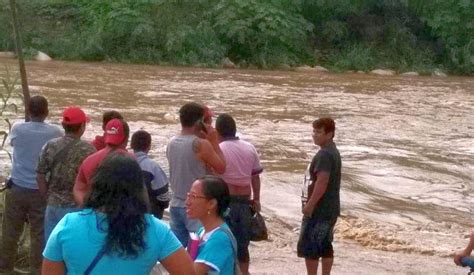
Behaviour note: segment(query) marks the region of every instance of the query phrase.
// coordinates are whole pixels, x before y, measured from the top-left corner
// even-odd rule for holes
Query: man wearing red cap
[[[77,210],[72,191],[79,166],[86,157],[96,151],[90,143],[80,140],[84,133],[88,119],[85,113],[78,107],[69,107],[64,110],[63,115],[62,125],[65,131],[65,136],[51,140],[43,147],[36,171],[38,184],[41,194],[47,198],[47,205],[45,214],[44,227],[45,240],[47,240],[54,227],[66,214]],[[49,173],[49,177],[45,176]]]
[[[87,157],[82,163],[75,181],[73,192],[74,198],[78,206],[82,207],[85,201],[86,197],[90,192],[92,184],[92,178],[103,159],[111,152],[117,153],[128,154],[133,157],[135,156],[125,149],[127,145],[129,136],[129,126],[124,120],[118,119],[112,119],[107,124],[105,128],[105,139],[106,147]]]
[[[104,132],[104,134],[102,135],[97,135],[93,141],[91,143],[96,149],[97,151],[102,149],[106,147],[105,141],[105,128],[108,122],[113,119],[123,119],[122,115],[117,111],[113,110],[109,111],[105,111],[103,114],[102,119],[102,128]]]

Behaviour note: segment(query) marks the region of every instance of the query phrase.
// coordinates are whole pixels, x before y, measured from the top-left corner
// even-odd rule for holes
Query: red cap
[[[89,118],[86,115],[83,110],[78,107],[77,107],[71,106],[73,107],[67,107],[63,112],[63,118],[62,123],[68,125],[80,124],[85,122],[89,122]]]
[[[105,131],[105,142],[106,144],[119,145],[123,143],[125,139],[124,127],[120,119],[112,119],[106,124]]]

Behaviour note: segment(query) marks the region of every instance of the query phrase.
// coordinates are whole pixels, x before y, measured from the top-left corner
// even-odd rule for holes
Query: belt
[[[249,204],[250,202],[250,196],[248,195],[231,195],[230,198],[230,202],[233,203],[242,203]]]

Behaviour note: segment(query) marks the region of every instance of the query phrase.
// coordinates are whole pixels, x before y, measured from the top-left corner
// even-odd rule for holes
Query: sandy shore
[[[344,210],[336,225],[334,246],[335,252],[335,260],[333,268],[333,274],[467,274],[469,269],[456,266],[452,259],[452,253],[468,242],[461,237],[460,232],[469,232],[462,228],[458,228],[455,224],[451,225],[453,231],[442,238],[435,238],[453,249],[438,249],[436,244],[428,247],[425,243],[421,246],[412,240],[417,236],[423,238],[430,238],[430,234],[438,229],[426,225],[422,227],[426,235],[413,232],[411,237],[407,237],[408,232],[396,232],[397,228],[389,230],[377,226],[381,225],[366,219],[349,215]],[[265,218],[269,232],[269,241],[251,242],[250,247],[251,264],[250,269],[251,274],[306,274],[304,260],[296,256],[296,247],[300,226],[300,208],[297,197],[299,186],[274,184],[272,180],[268,180],[262,195],[262,213]],[[165,221],[169,218],[166,210]]]
[[[467,274],[467,269],[455,266],[450,257],[428,256],[417,254],[384,251],[371,249],[363,247],[353,242],[347,241],[336,240],[334,244],[335,254],[335,260],[333,268],[333,274]],[[305,274],[306,271],[303,259],[296,257],[296,252],[297,232],[288,233],[285,240],[273,240],[265,242],[252,243],[250,249],[251,257],[252,261],[250,270],[252,274]]]
[[[349,240],[344,236],[345,224],[351,217],[341,217],[336,227],[334,246],[335,252],[335,260],[332,274],[423,274],[467,274],[469,269],[459,267],[454,264],[451,255],[442,256],[436,255],[425,255],[416,250],[412,254],[401,251],[386,251],[364,247],[355,241]],[[294,275],[306,273],[304,260],[296,256],[296,245],[299,233],[297,224],[283,222],[280,218],[263,212],[269,229],[269,241],[251,242],[250,247],[251,264],[250,269],[251,274],[290,274]],[[167,212],[164,219],[167,220]],[[155,275],[160,273],[151,272]]]
[[[452,257],[453,251],[468,243],[461,237],[463,232],[468,232],[466,228],[450,223],[451,233],[438,232],[437,224],[433,225],[427,224],[421,226],[423,232],[411,232],[407,229],[399,231],[400,227],[389,227],[388,223],[379,223],[363,218],[350,215],[347,210],[343,208],[342,215],[338,220],[336,227],[334,247],[335,251],[335,260],[333,268],[333,274],[468,274],[468,269],[459,267],[454,264]],[[306,274],[304,260],[296,256],[296,247],[300,226],[301,213],[298,195],[300,191],[300,186],[292,184],[276,184],[278,175],[267,176],[262,195],[263,214],[270,232],[269,241],[259,242],[252,242],[250,246],[251,262],[250,270],[252,274]],[[434,239],[443,242],[442,250],[438,244],[431,244],[428,240]],[[299,178],[295,177],[290,179],[295,183]],[[425,238],[418,243],[415,238]],[[437,234],[436,238],[432,238],[431,234]]]

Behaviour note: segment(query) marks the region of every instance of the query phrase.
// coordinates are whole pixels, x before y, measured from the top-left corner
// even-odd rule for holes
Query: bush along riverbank
[[[400,73],[412,71],[428,74],[438,69],[453,74],[474,74],[474,1],[456,0],[432,1],[410,0],[310,0],[218,0],[182,1],[160,0],[133,1],[129,0],[113,1],[61,0],[50,1],[36,0],[20,1],[18,5],[23,31],[23,39],[27,54],[33,57],[39,49],[56,59],[100,61],[104,60],[130,63],[189,65],[215,67],[223,64],[229,67],[284,68],[306,65],[321,65],[333,71],[369,71],[380,68],[395,70]],[[0,51],[12,50],[14,46],[8,1],[0,0]]]

